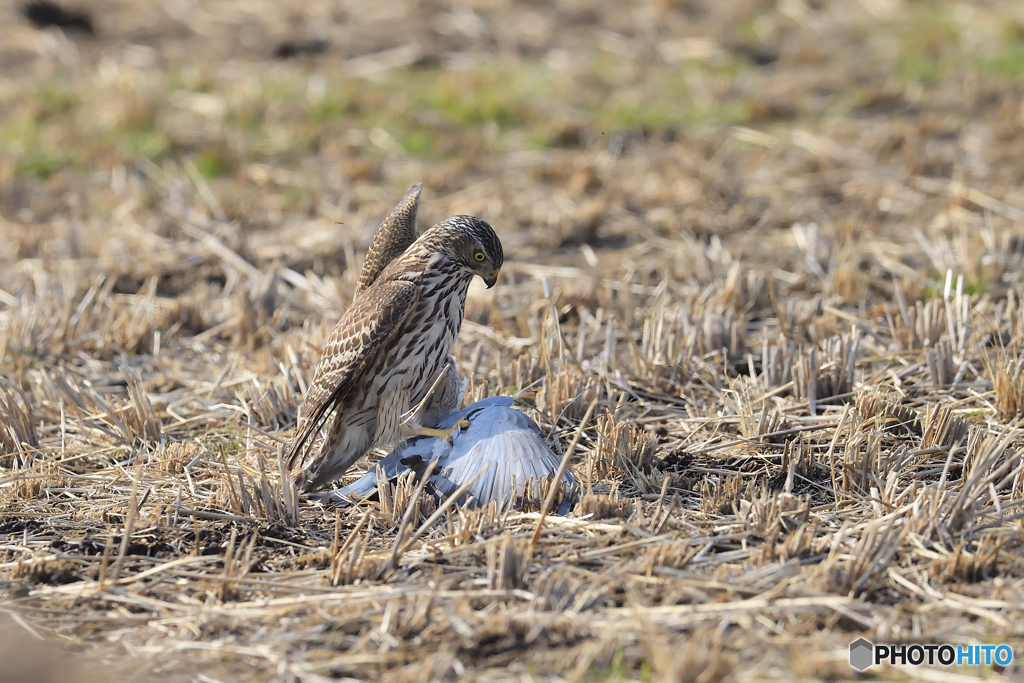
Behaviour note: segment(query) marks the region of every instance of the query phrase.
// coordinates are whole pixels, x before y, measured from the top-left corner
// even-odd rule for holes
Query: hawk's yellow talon
[[[418,433],[421,436],[428,436],[442,438],[451,443],[454,434],[458,431],[469,427],[469,420],[463,419],[457,422],[454,426],[448,429],[441,429],[421,427]]]

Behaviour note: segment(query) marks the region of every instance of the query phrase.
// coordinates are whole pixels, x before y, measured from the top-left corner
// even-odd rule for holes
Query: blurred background
[[[144,233],[173,237],[180,228],[167,221],[167,178],[201,178],[212,195],[188,200],[216,220],[218,237],[250,262],[337,275],[365,244],[380,218],[412,182],[425,182],[421,225],[462,211],[493,221],[517,260],[578,261],[578,245],[614,251],[657,237],[721,239],[735,256],[761,257],[768,237],[772,250],[797,248],[788,231],[796,223],[812,223],[840,239],[862,229],[883,230],[913,214],[916,225],[971,225],[972,219],[948,214],[944,180],[980,187],[992,200],[1024,208],[1021,88],[1024,63],[1024,6],[1016,2],[944,2],[916,0],[645,1],[574,0],[561,2],[352,0],[295,2],[62,0],[3,4],[0,15],[0,217],[19,234],[0,259],[94,257],[129,290],[153,271],[133,272],[134,228],[117,219],[130,214]],[[967,253],[924,253],[910,232],[900,231],[910,267],[942,270],[945,258],[976,279],[984,276]],[[871,281],[853,273],[844,282],[858,298]],[[169,258],[162,277],[171,280],[184,264]]]

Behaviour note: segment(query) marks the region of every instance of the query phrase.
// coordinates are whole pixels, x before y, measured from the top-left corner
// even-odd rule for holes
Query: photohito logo
[[[850,643],[849,660],[850,666],[862,672],[871,666],[886,663],[890,665],[939,665],[943,666],[960,665],[981,665],[1006,667],[1013,661],[1013,651],[1007,644],[993,645],[912,644],[875,644],[862,637]]]

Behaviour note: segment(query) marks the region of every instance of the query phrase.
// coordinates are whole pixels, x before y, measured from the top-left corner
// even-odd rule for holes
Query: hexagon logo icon
[[[874,645],[869,641],[864,638],[860,638],[850,644],[849,657],[850,666],[862,672],[873,664],[874,654]]]

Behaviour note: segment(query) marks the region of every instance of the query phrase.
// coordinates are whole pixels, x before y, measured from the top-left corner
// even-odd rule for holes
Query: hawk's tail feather
[[[289,447],[285,462],[288,470],[294,470],[297,465],[302,462],[315,436],[325,424],[330,404],[319,407],[309,419],[304,419],[300,416],[296,429]]]

